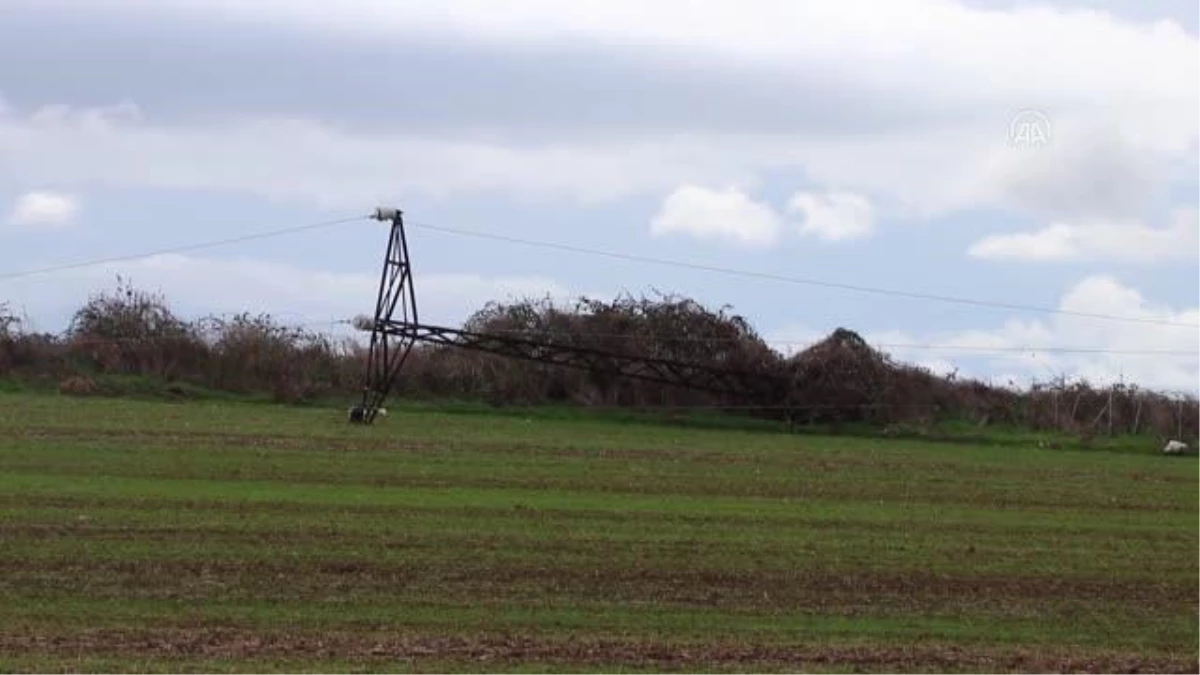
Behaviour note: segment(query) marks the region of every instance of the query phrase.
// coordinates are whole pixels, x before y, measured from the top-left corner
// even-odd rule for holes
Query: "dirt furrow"
[[[252,596],[272,596],[284,591],[289,597],[324,596],[331,592],[370,591],[386,594],[389,589],[436,588],[442,594],[496,599],[515,594],[523,597],[533,591],[609,600],[643,596],[695,606],[734,605],[766,609],[800,602],[811,609],[845,604],[878,605],[894,600],[916,610],[948,602],[992,605],[1016,601],[1039,604],[1051,601],[1122,603],[1182,611],[1195,605],[1196,585],[1143,580],[1092,579],[1042,575],[1012,576],[951,575],[920,571],[830,571],[798,568],[794,570],[681,569],[668,565],[581,567],[566,565],[459,564],[454,567],[357,561],[310,561],[225,563],[217,561],[177,560],[152,562],[40,560],[35,563],[6,562],[4,583],[30,592],[43,587],[50,592],[77,585],[93,594],[107,589],[168,594],[195,586],[211,592],[204,584],[219,582],[226,593],[239,589]]]
[[[0,632],[0,651],[13,655],[36,653],[76,658],[85,655],[120,654],[123,659],[142,658],[243,660],[271,658],[303,658],[375,663],[385,670],[389,662],[451,661],[472,664],[470,669],[492,671],[521,664],[558,664],[576,667],[587,664],[668,669],[686,667],[695,671],[726,667],[753,669],[851,668],[874,671],[902,670],[909,671],[974,670],[988,672],[1197,672],[1196,655],[1168,654],[1137,654],[1114,651],[1061,648],[999,648],[934,644],[889,645],[789,644],[774,645],[725,642],[686,643],[634,638],[551,638],[521,635],[463,635],[323,633],[259,633],[225,629],[200,628],[185,630],[95,630],[55,635],[31,633]]]

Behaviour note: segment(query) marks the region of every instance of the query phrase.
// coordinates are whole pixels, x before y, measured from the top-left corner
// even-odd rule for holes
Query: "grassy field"
[[[347,426],[340,410],[216,402],[170,403],[9,393],[0,401],[0,670],[435,671],[1047,671],[1076,670],[1196,672],[1198,635],[1198,483],[1196,458],[1111,452],[824,437],[568,419],[397,410],[372,428]]]

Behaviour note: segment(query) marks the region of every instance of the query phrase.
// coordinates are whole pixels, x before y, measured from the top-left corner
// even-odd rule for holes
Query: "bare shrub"
[[[74,314],[67,336],[72,352],[83,358],[101,372],[151,375],[171,380],[185,373],[195,373],[203,367],[205,348],[191,325],[175,316],[162,296],[137,289],[128,281],[118,276],[116,290],[95,294]]]
[[[92,378],[76,375],[64,379],[59,385],[59,392],[65,395],[82,396],[93,395],[100,392],[100,387]]]
[[[21,328],[22,320],[10,308],[8,303],[0,303],[0,375],[9,372],[13,369],[16,358],[17,343],[22,333]]]
[[[468,331],[521,338],[540,343],[647,359],[659,359],[761,375],[781,361],[741,316],[730,315],[725,308],[714,312],[687,298],[660,294],[655,298],[619,296],[610,303],[584,297],[567,306],[558,306],[548,298],[503,304],[492,302],[468,319],[464,327]],[[610,405],[695,405],[717,403],[715,395],[646,381],[616,378],[601,370],[590,372],[564,369],[535,362],[504,362],[485,354],[453,363],[456,378],[483,388],[489,395],[502,399],[559,400]]]
[[[524,339],[541,344],[701,366],[734,374],[721,378],[724,393],[613,376],[601,359],[596,370],[582,370],[442,346],[416,344],[392,390],[398,396],[472,399],[502,403],[562,402],[587,406],[735,408],[747,414],[799,422],[868,423],[897,434],[926,429],[940,421],[967,421],[979,427],[1002,425],[1070,433],[1088,441],[1102,434],[1152,434],[1161,440],[1197,438],[1200,410],[1194,396],[1180,397],[1127,385],[1103,387],[1062,377],[1022,391],[935,373],[897,361],[844,327],[790,359],[778,354],[763,341],[744,318],[723,307],[714,311],[686,297],[657,293],[652,297],[620,296],[609,302],[583,297],[559,305],[547,298],[488,304],[465,321],[465,331]],[[341,340],[278,322],[269,315],[240,314],[230,319],[211,317],[193,323],[177,318],[160,295],[143,292],[119,276],[116,289],[91,296],[75,315],[63,337],[29,333],[22,318],[0,303],[0,375],[21,372],[60,383],[63,393],[95,393],[86,376],[94,372],[137,374],[239,392],[268,392],[278,401],[303,402],[327,395],[356,395],[363,385],[368,351],[362,340]],[[359,316],[352,324],[361,331],[370,331],[371,319]]]
[[[348,385],[344,380],[346,373],[340,362],[344,357],[329,337],[279,323],[269,315],[252,316],[244,312],[229,319],[210,317],[201,322],[211,350],[208,378],[213,387],[238,391],[267,390],[279,402],[300,402]]]
[[[26,317],[19,315],[4,303],[0,303],[0,375],[28,372],[37,372],[59,379],[68,369],[65,346],[53,335],[32,332],[28,330],[28,321]]]
[[[0,339],[11,337],[20,333],[23,322],[22,317],[18,316],[6,301],[0,304]]]
[[[887,356],[873,349],[855,332],[839,328],[830,336],[792,357],[787,364],[789,379],[788,404],[797,408],[808,421],[829,422],[860,421],[873,419],[883,413],[879,407],[883,402],[883,395],[889,385],[894,366]]]

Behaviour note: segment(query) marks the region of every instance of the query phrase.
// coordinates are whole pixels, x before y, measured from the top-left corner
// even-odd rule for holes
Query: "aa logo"
[[[1018,148],[1041,148],[1050,144],[1052,137],[1050,119],[1043,111],[1026,109],[1017,112],[1010,119],[1008,131],[1008,145]]]

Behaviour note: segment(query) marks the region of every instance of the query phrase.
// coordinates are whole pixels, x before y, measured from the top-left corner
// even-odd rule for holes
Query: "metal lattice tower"
[[[350,410],[350,420],[369,424],[373,421],[415,342],[414,336],[401,331],[389,330],[391,326],[419,325],[411,264],[409,256],[402,212],[393,208],[379,207],[372,216],[375,220],[391,222],[388,246],[384,258],[371,332],[366,379],[360,405]]]

